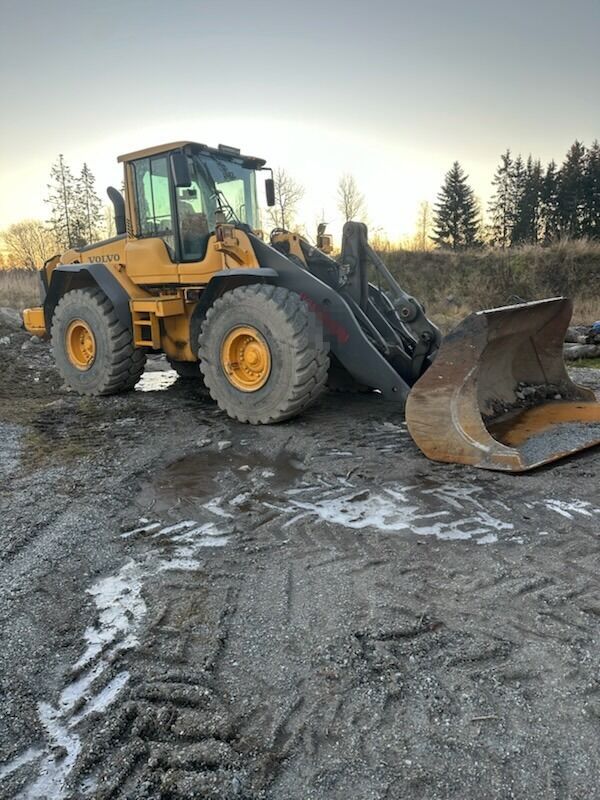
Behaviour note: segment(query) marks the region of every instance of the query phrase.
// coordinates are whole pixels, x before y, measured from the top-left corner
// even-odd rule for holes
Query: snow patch
[[[579,500],[564,501],[553,498],[546,498],[543,502],[548,509],[553,511],[566,518],[570,519],[574,519],[574,513],[586,517],[593,517],[594,514],[600,514],[600,509],[594,508],[590,502]]]
[[[327,491],[319,490],[319,499],[314,499],[312,491],[293,489],[288,494],[290,507],[286,511],[295,513],[283,526],[287,527],[305,516],[315,516],[325,521],[356,530],[371,529],[387,532],[405,531],[420,535],[431,536],[445,540],[462,540],[475,539],[482,544],[497,542],[497,531],[513,531],[514,525],[496,514],[496,508],[503,509],[503,503],[492,503],[494,511],[484,509],[481,488],[446,485],[432,488],[392,485],[377,491],[355,489],[348,491],[345,486],[338,485],[337,489]]]

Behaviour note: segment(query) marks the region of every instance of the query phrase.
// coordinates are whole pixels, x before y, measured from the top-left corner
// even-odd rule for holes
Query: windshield
[[[207,212],[209,228],[214,229],[214,214],[217,209],[223,210],[228,221],[245,223],[255,230],[259,225],[256,192],[255,170],[244,167],[239,163],[211,154],[196,154],[191,157],[194,172],[199,186],[206,190],[205,205]]]

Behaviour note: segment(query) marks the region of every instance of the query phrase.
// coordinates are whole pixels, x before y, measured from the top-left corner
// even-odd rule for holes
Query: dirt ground
[[[303,418],[275,427],[252,428],[230,421],[191,383],[175,379],[162,360],[153,360],[137,391],[113,398],[82,399],[65,390],[52,367],[49,348],[5,321],[0,325],[0,633],[0,798],[53,798],[309,800],[488,798],[600,798],[600,591],[598,583],[600,450],[593,451],[532,474],[513,476],[429,463],[413,446],[400,414],[375,396],[329,396]],[[585,370],[576,377],[594,386],[597,373]]]

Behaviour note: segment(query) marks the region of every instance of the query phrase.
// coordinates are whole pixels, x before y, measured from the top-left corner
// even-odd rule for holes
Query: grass
[[[0,306],[9,307],[20,311],[24,308],[39,305],[40,300],[39,277],[37,271],[24,269],[0,269]]]
[[[581,367],[592,368],[596,369],[600,369],[600,358],[584,358],[573,361],[568,366]]]

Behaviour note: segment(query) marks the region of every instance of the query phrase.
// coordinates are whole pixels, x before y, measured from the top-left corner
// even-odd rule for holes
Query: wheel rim
[[[269,347],[262,335],[254,328],[250,326],[238,326],[231,330],[224,339],[221,349],[221,362],[223,370],[229,381],[235,388],[247,392],[255,392],[265,385],[269,377],[271,369],[271,355]]]
[[[84,371],[90,368],[94,361],[96,353],[96,342],[92,331],[88,323],[80,319],[75,319],[69,324],[66,334],[66,348],[68,358],[72,365],[78,369]]]

